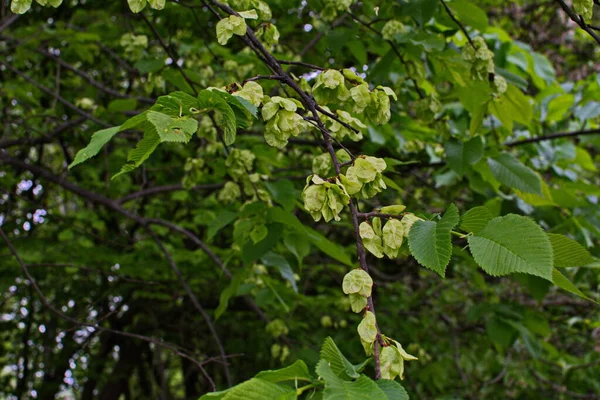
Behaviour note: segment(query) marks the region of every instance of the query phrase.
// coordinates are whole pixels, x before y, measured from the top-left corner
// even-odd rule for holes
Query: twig
[[[327,69],[327,68],[322,67],[312,64],[307,63],[305,62],[297,61],[277,60],[280,64],[300,66],[315,70],[323,71]]]
[[[455,22],[466,37],[468,41],[473,48],[475,48],[474,44],[468,33],[465,28],[462,24],[454,15],[444,0],[440,0],[441,3],[444,7],[446,12],[451,19]]]
[[[555,0],[560,6],[567,14],[570,18],[570,19],[576,23],[595,40],[600,45],[600,36],[592,29],[590,29],[582,17],[577,15],[563,0]]]
[[[264,58],[266,66],[275,74],[283,77],[282,82],[286,84],[296,92],[300,97],[301,101],[306,108],[312,115],[322,135],[325,146],[332,160],[337,175],[341,173],[340,163],[333,147],[330,134],[320,118],[318,110],[319,106],[312,97],[302,90],[290,75],[284,71],[281,65],[273,55],[267,51],[259,41],[251,28],[247,27],[246,35],[242,38],[258,56]],[[368,273],[369,268],[366,259],[366,252],[359,233],[359,226],[358,209],[352,200],[349,205],[355,235],[358,257],[361,269]],[[375,378],[380,380],[381,376],[379,353],[381,338],[381,334],[377,325],[377,336],[374,346],[375,372]],[[202,0],[205,4],[209,2],[216,7],[231,15],[238,15],[238,13],[228,6],[221,3],[215,0]],[[367,300],[368,309],[375,315],[375,310],[372,296],[369,296]]]
[[[596,128],[594,129],[573,131],[569,132],[562,132],[556,133],[530,138],[508,142],[505,143],[504,146],[511,147],[517,146],[525,144],[534,143],[556,139],[561,138],[575,137],[582,136],[600,134],[600,128]]]

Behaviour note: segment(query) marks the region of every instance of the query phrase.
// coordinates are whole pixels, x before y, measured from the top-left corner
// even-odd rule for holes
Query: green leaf
[[[178,118],[173,118],[166,114],[154,111],[148,111],[146,117],[147,119],[159,136],[161,142],[180,142],[187,143],[198,128],[198,122],[193,118],[186,117]]]
[[[344,277],[342,286],[344,294],[358,294],[364,297],[370,296],[373,284],[373,280],[368,273],[361,269],[354,269],[346,274]]]
[[[446,212],[439,222],[418,220],[414,223],[410,229],[408,237],[409,248],[411,253],[418,263],[436,272],[444,278],[446,268],[450,260],[452,252],[451,231],[459,222],[459,215],[458,210],[454,204],[448,207]]]
[[[553,253],[555,267],[573,267],[582,266],[594,262],[595,260],[587,250],[577,242],[564,235],[548,233]]]
[[[479,206],[471,209],[466,212],[461,218],[460,229],[469,232],[476,234],[484,228],[487,224],[493,217],[491,213],[487,207],[483,206]]]
[[[137,144],[135,148],[129,151],[126,164],[122,167],[120,171],[111,178],[112,179],[129,172],[137,168],[151,155],[161,142],[160,136],[152,124],[147,121],[143,139],[139,142]]]
[[[224,210],[218,214],[214,219],[214,220],[207,224],[206,237],[209,242],[221,229],[222,229],[228,225],[232,222],[236,220],[239,214],[231,211]]]
[[[553,263],[552,248],[548,237],[538,224],[529,218],[513,214],[507,216],[494,218],[478,234],[468,237],[469,246],[476,262],[489,274],[495,276],[501,276],[516,272],[531,274],[552,281],[552,267]]]
[[[267,266],[275,267],[280,271],[281,276],[289,282],[296,293],[298,292],[297,286],[293,271],[288,261],[281,255],[270,252],[261,257],[261,262]]]
[[[470,167],[481,159],[483,155],[483,143],[480,137],[475,137],[466,142],[452,140],[447,142],[445,145],[448,166],[460,176],[464,175]]]
[[[488,164],[493,175],[499,182],[511,188],[528,193],[542,194],[540,177],[532,170],[524,165],[518,160],[512,156],[505,153],[497,156],[488,158]]]
[[[166,2],[166,0],[148,0],[148,2],[153,9],[161,10],[164,9]]]
[[[588,297],[557,269],[553,267],[552,274],[552,281],[554,284],[562,289],[567,291],[580,297],[591,301],[597,303],[596,301]]]
[[[594,3],[593,0],[573,0],[573,6],[578,14],[583,18],[585,22],[590,22],[593,16],[593,7]]]
[[[351,363],[346,358],[337,346],[331,337],[327,337],[325,340],[320,352],[321,357],[330,367],[334,375],[342,379],[354,379],[359,377],[362,370],[365,366],[369,359],[362,363],[355,365]]]
[[[244,268],[237,272],[233,277],[226,288],[221,292],[218,306],[215,311],[214,318],[215,316],[215,321],[218,320],[227,309],[229,301],[232,297],[236,296],[239,288],[250,275],[251,270],[248,268]]]
[[[137,13],[141,12],[145,7],[147,2],[147,0],[128,0],[128,3],[130,8],[132,12]]]
[[[84,148],[78,151],[72,163],[67,167],[70,169],[79,164],[97,155],[104,145],[110,141],[115,135],[121,131],[121,126],[118,126],[98,131],[93,134],[89,144]]]
[[[307,366],[305,362],[301,360],[297,360],[293,364],[281,369],[275,370],[267,370],[259,372],[256,377],[267,381],[275,383],[287,381],[311,381],[314,379],[310,374]]]
[[[11,11],[14,13],[19,14],[23,14],[29,10],[31,8],[32,0],[12,0],[11,5]]]
[[[256,400],[275,399],[273,400],[293,399],[297,397],[285,397],[291,394],[295,394],[295,390],[289,387],[277,384],[264,379],[256,378],[251,379],[225,391],[214,393],[209,393],[200,397],[200,400],[209,400],[213,399],[230,400]]]
[[[381,390],[385,393],[387,400],[409,400],[409,395],[401,384],[395,381],[382,379],[375,382]]]
[[[361,339],[365,342],[370,343],[375,342],[377,336],[377,332],[376,319],[374,314],[370,311],[366,311],[364,315],[362,320],[358,326],[357,330]]]
[[[345,265],[353,267],[354,264],[344,249],[338,244],[331,241],[317,231],[309,227],[302,224],[295,215],[289,213],[278,207],[274,207],[269,210],[269,215],[272,221],[281,223],[293,229],[298,233],[306,236],[311,243],[324,253]]]
[[[226,145],[230,145],[234,143],[236,138],[236,120],[235,113],[227,102],[220,96],[213,91],[203,90],[198,95],[198,108],[205,110],[215,110],[217,113],[216,120],[223,132],[223,139]]]
[[[488,26],[489,21],[486,12],[484,11],[472,2],[461,0],[453,0],[447,4],[454,12],[455,16],[459,18],[461,21],[477,30],[484,32]]]
[[[325,389],[323,393],[323,400],[378,400],[385,399],[386,395],[377,385],[374,381],[364,375],[360,375],[356,380],[352,381],[344,380],[337,376],[325,360],[320,360],[316,368],[316,372],[325,382]]]

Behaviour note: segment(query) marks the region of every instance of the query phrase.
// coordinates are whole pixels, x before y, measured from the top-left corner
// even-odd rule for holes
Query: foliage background
[[[114,330],[143,335],[182,347],[200,361],[219,389],[229,385],[210,329],[179,283],[158,243],[171,255],[202,306],[213,318],[222,294],[232,281],[192,237],[155,225],[156,242],[135,217],[166,220],[200,238],[241,283],[215,326],[228,358],[231,383],[238,383],[265,369],[278,368],[300,358],[315,366],[322,341],[330,335],[353,362],[365,359],[354,328],[361,318],[351,313],[340,286],[348,267],[339,259],[355,260],[355,241],[348,217],[332,224],[316,223],[302,209],[300,193],[315,157],[324,153],[313,133],[302,134],[281,151],[265,144],[261,122],[238,132],[235,148],[251,150],[256,158],[251,167],[273,203],[323,235],[314,237],[290,228],[290,223],[264,222],[261,203],[240,215],[242,205],[253,198],[252,190],[237,198],[219,197],[224,184],[232,179],[231,168],[208,120],[203,121],[199,134],[188,144],[162,144],[137,171],[111,180],[141,135],[131,130],[115,137],[96,158],[71,171],[66,168],[96,130],[118,124],[152,104],[157,97],[176,90],[187,92],[239,82],[268,72],[240,40],[231,39],[226,47],[217,44],[214,18],[200,1],[172,1],[161,12],[148,8],[134,15],[125,1],[69,1],[55,9],[36,5],[24,16],[10,13],[8,1],[2,1],[0,27],[0,222],[50,303],[72,318]],[[571,21],[559,1],[473,2],[453,0],[447,4],[472,37],[483,36],[493,53],[496,71],[510,83],[512,109],[482,108],[490,97],[489,84],[472,79],[458,52],[468,40],[440,1],[363,1],[328,18],[320,1],[272,1],[268,2],[282,39],[271,48],[277,58],[339,69],[354,67],[373,84],[391,86],[397,94],[389,124],[369,127],[362,142],[344,141],[353,152],[387,158],[390,188],[375,200],[361,204],[363,211],[398,202],[423,217],[443,212],[451,201],[462,211],[484,204],[494,216],[515,213],[533,217],[548,232],[568,234],[598,256],[598,189],[599,108],[598,42]],[[600,320],[597,306],[529,275],[493,278],[479,270],[458,238],[445,279],[420,265],[405,252],[396,260],[370,258],[379,325],[420,359],[408,364],[404,385],[413,398],[597,398],[600,391]],[[111,332],[77,325],[48,311],[3,242],[0,253],[1,316],[0,395],[6,398],[196,398],[212,388],[195,364],[163,347]],[[510,152],[548,184],[541,197],[519,192],[490,176],[482,163],[454,168],[447,145],[473,137],[483,138],[485,158]],[[234,221],[252,216],[252,226],[267,225],[266,250],[253,253],[233,232]],[[589,296],[598,300],[598,266],[562,270]],[[391,18],[411,27],[410,35],[383,40],[380,32]],[[265,82],[265,93],[287,96],[278,83]],[[571,135],[526,143],[515,141],[562,132]],[[314,70],[293,64],[288,70],[314,79]],[[438,99],[443,108],[433,114],[421,97]],[[295,276],[281,274],[286,264]]]

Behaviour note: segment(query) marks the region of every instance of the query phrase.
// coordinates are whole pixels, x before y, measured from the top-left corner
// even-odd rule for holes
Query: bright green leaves
[[[380,259],[385,255],[391,259],[397,257],[399,250],[403,243],[405,235],[405,226],[400,220],[393,218],[388,220],[381,229],[381,218],[373,218],[372,225],[367,222],[362,222],[359,226],[359,233],[364,246],[368,251]]]
[[[389,41],[393,41],[396,35],[401,34],[407,33],[409,30],[406,25],[401,22],[393,19],[386,22],[382,29],[381,34],[384,39]]]
[[[393,90],[388,87],[379,86],[371,92],[367,83],[359,76],[355,74],[352,70],[345,69],[341,72],[336,70],[327,70],[320,74],[315,79],[315,83],[312,88],[312,92],[315,99],[320,105],[324,106],[330,103],[344,104],[348,100],[352,101],[352,111],[359,114],[363,113],[373,124],[378,125],[384,124],[388,122],[391,115],[389,97],[397,98]],[[364,129],[365,125],[345,111],[337,110],[338,117],[348,124],[359,130]],[[334,125],[333,133],[342,128]],[[349,90],[345,84],[349,84],[352,86]],[[327,121],[327,117],[321,116],[323,120]],[[353,138],[355,141],[361,138]]]
[[[404,379],[404,361],[408,361],[417,360],[417,358],[407,353],[399,342],[392,340],[393,344],[383,347],[381,351],[381,356],[380,360],[381,364],[381,375],[382,379],[394,380],[396,377],[400,377],[400,379]]]
[[[166,0],[148,0],[148,2],[152,8],[159,10],[165,9],[164,8],[166,4]]]
[[[483,143],[480,137],[475,137],[465,142],[454,140],[448,141],[445,145],[448,166],[461,177],[463,175],[469,170],[471,166],[478,162],[483,156]]]
[[[375,227],[378,228],[376,232],[373,226],[366,222],[362,222],[359,226],[359,233],[364,246],[369,252],[378,258],[382,258],[384,256],[383,251],[383,244],[381,236],[382,235],[381,228],[380,219],[374,219],[378,223],[374,223]]]
[[[547,235],[536,223],[529,218],[513,214],[492,219],[479,233],[468,237],[469,247],[476,262],[489,274],[495,276],[500,276],[518,272],[534,275],[552,281],[552,270],[553,262],[552,247]]]
[[[397,257],[399,250],[402,245],[404,238],[404,226],[399,220],[395,219],[390,219],[385,225],[382,230],[383,244],[383,250],[387,257],[392,258]]]
[[[471,75],[473,79],[482,80],[488,80],[488,75],[495,72],[494,59],[494,53],[488,49],[487,45],[483,37],[476,37],[473,41],[473,46],[467,45],[464,46],[462,52],[462,56],[464,60],[471,64]]]
[[[370,296],[372,291],[373,281],[368,273],[361,269],[354,269],[345,275],[342,286],[344,294],[357,294],[361,296],[366,297]]]
[[[244,36],[247,30],[247,27],[245,19],[258,19],[258,13],[254,10],[249,11],[244,11],[237,13],[241,16],[232,15],[222,19],[217,23],[216,32],[218,43],[222,45],[226,45],[228,41],[233,35]]]
[[[98,154],[102,147],[112,139],[117,133],[121,131],[121,127],[118,126],[98,131],[93,134],[89,144],[84,148],[79,151],[76,155],[73,161],[68,168],[70,169],[75,166],[81,163]]]
[[[497,156],[488,158],[488,164],[493,175],[499,182],[511,188],[527,193],[541,194],[541,181],[539,176],[532,170],[524,165],[514,157],[508,154],[501,154]]]
[[[30,9],[32,4],[32,0],[11,0],[11,12],[18,14],[23,14]],[[44,6],[49,5],[56,8],[61,5],[63,0],[36,0],[38,4]]]
[[[593,16],[593,8],[594,4],[593,0],[573,0],[573,6],[575,10],[586,22],[590,22]]]
[[[379,158],[367,156],[357,158],[352,166],[348,168],[345,175],[340,175],[340,180],[348,192],[352,196],[357,195],[357,197],[367,199],[373,197],[387,187],[383,179],[382,173],[387,167],[385,161]]]
[[[280,34],[276,26],[268,22],[260,25],[256,32],[257,37],[261,38],[264,43],[271,46],[276,44],[279,42]]]
[[[446,211],[442,218],[438,222],[432,221],[416,221],[410,229],[408,236],[408,242],[411,253],[418,263],[436,272],[444,278],[446,268],[450,260],[452,252],[451,231],[459,222],[459,214],[456,207],[453,203]]]
[[[147,3],[147,0],[128,0],[128,4],[132,12],[137,13],[141,12],[145,7]]]
[[[395,97],[395,95],[392,96],[389,91],[385,90],[375,90],[370,93],[370,100],[365,110],[365,114],[370,120],[373,124],[377,125],[381,125],[387,123],[390,119],[391,116],[389,96]]]
[[[344,77],[340,71],[330,69],[318,75],[315,79],[315,83],[312,88],[313,95],[318,103],[324,105],[333,102],[344,102],[350,97],[350,93],[346,86]]]
[[[337,116],[340,122],[332,118],[323,118],[328,124],[328,131],[331,136],[341,141],[347,136],[354,141],[360,141],[363,137],[361,131],[367,128],[367,126],[347,112],[342,110],[336,110]],[[342,123],[344,123],[351,126],[354,130],[349,128]]]
[[[595,260],[587,250],[577,242],[563,235],[549,233],[547,234],[551,244],[554,260],[554,267],[573,267],[582,266],[594,262]]]
[[[298,101],[294,99],[288,99],[276,96],[266,100],[261,111],[262,116],[266,123],[265,128],[265,139],[268,144],[275,147],[282,148],[288,143],[288,139],[292,136],[297,136],[304,131],[306,127],[306,123],[300,115],[296,113],[298,108],[303,108],[302,104]]]
[[[137,13],[141,12],[145,7],[147,3],[154,9],[160,10],[164,9],[167,0],[128,0],[128,4],[132,12]]]
[[[23,14],[29,10],[31,8],[32,0],[12,0],[11,5],[11,11],[14,13],[19,14]]]
[[[222,19],[217,23],[216,32],[218,43],[222,45],[226,45],[229,39],[234,35],[242,36],[246,34],[247,26],[244,18],[234,15],[230,16]]]
[[[324,180],[317,175],[308,176],[306,185],[302,193],[305,208],[311,215],[315,221],[319,221],[321,217],[328,223],[331,219],[340,220],[339,216],[345,205],[349,204],[349,196],[344,187],[340,183],[338,179],[332,182]]]
[[[49,5],[56,8],[62,4],[63,0],[36,0],[38,4],[42,5],[43,6]]]
[[[358,326],[357,330],[364,347],[365,344],[372,346],[376,339],[378,334],[375,315],[370,311],[366,311],[364,315],[362,320]]]
[[[234,93],[234,95],[242,98],[249,102],[256,107],[258,107],[261,105],[264,95],[263,88],[258,83],[251,81],[244,83],[242,88]]]

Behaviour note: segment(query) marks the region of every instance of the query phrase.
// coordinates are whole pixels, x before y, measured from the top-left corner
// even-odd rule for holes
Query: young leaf
[[[203,90],[198,95],[198,107],[201,109],[210,110],[214,110],[218,112],[217,118],[216,118],[219,125],[223,132],[223,139],[226,145],[230,145],[235,142],[236,134],[236,120],[235,113],[225,100],[213,91]]]
[[[362,370],[365,366],[368,360],[360,364],[354,365],[347,360],[335,343],[331,337],[327,337],[325,340],[320,352],[321,358],[330,366],[333,373],[338,377],[345,380],[348,379],[354,379],[359,377]]]
[[[137,13],[141,12],[145,7],[147,2],[147,0],[128,0],[128,3],[130,8],[132,12]]]
[[[153,9],[161,10],[164,9],[166,2],[166,0],[148,0],[148,2]]]
[[[508,187],[529,193],[542,194],[540,177],[532,170],[524,165],[514,157],[508,154],[500,154],[499,156],[488,158],[488,163],[492,173],[497,180]]]
[[[448,207],[446,212],[439,222],[418,220],[414,223],[410,229],[408,237],[409,248],[411,253],[418,263],[436,272],[443,277],[445,276],[445,270],[450,260],[452,252],[451,231],[459,222],[459,215],[458,210],[454,204]]]
[[[346,294],[358,294],[364,297],[370,296],[373,284],[373,280],[368,273],[361,269],[355,269],[345,274],[343,281],[343,292]]]
[[[501,276],[516,272],[528,273],[552,281],[552,269],[553,261],[551,244],[546,234],[539,225],[529,218],[513,214],[507,216],[494,218],[478,233],[468,237],[469,246],[476,262],[489,274],[495,276]]]
[[[563,235],[547,233],[551,243],[554,259],[554,267],[573,267],[585,265],[594,262],[595,260],[587,250],[577,242]]]
[[[143,139],[139,142],[137,144],[135,148],[129,151],[126,164],[122,166],[121,170],[110,179],[112,179],[129,172],[141,165],[152,153],[158,146],[160,144],[161,140],[155,128],[151,123],[147,122]]]
[[[79,164],[97,155],[104,145],[110,141],[115,135],[121,131],[121,126],[117,126],[98,131],[93,134],[89,144],[84,148],[78,151],[72,163],[67,167],[70,169]]]
[[[31,8],[32,0],[12,0],[11,5],[11,11],[14,13],[19,14],[23,14],[29,10]]]
[[[316,368],[316,372],[325,382],[325,389],[323,393],[323,400],[378,400],[385,399],[386,395],[377,385],[373,380],[364,375],[360,375],[357,380],[351,381],[345,380],[337,376],[325,360],[320,360]]]
[[[361,339],[368,343],[373,343],[376,339],[377,335],[377,331],[376,320],[375,315],[371,311],[367,311],[364,316],[357,329]]]
[[[307,366],[304,361],[298,360],[292,364],[279,370],[267,370],[259,372],[255,377],[271,382],[275,383],[287,381],[311,381],[314,379],[310,374]]]

